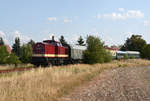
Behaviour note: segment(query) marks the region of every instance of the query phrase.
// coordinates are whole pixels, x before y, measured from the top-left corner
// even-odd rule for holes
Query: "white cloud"
[[[8,44],[9,42],[7,38],[6,39],[6,34],[2,31],[0,31],[0,37],[2,37],[5,44]]]
[[[144,25],[146,26],[150,26],[150,21],[144,21]]]
[[[129,38],[135,33],[130,32],[126,32],[128,33],[125,33],[125,38]]]
[[[123,8],[118,8],[118,11],[123,12],[126,10]]]
[[[79,35],[77,34],[72,34],[72,36],[68,37],[67,38],[68,42],[76,44],[79,37]]]
[[[16,37],[19,37],[20,39],[21,44],[23,44],[28,42],[32,39],[29,37],[24,35],[19,31],[17,30],[11,34],[13,34],[13,39],[14,41]]]
[[[58,19],[55,17],[48,17],[48,20],[51,21],[56,21]]]
[[[93,32],[97,32],[97,30],[94,26],[91,31]]]
[[[52,39],[53,35],[55,39],[55,34],[54,33],[50,33],[49,35],[49,39]]]
[[[73,21],[71,19],[65,18],[64,21],[64,23],[71,23]]]
[[[144,35],[139,33],[133,32],[135,33],[131,32],[127,32],[123,34],[124,36],[123,37],[125,41],[126,39],[131,37],[133,35],[139,35],[143,36]]]
[[[17,30],[13,32],[8,32],[6,33],[2,31],[0,31],[0,37],[2,37],[6,45],[7,44],[12,45],[14,42],[16,37],[19,37],[20,39],[21,44],[23,44],[28,42],[32,39],[31,38],[27,36],[22,34],[20,31]]]
[[[14,37],[20,37],[21,35],[21,33],[17,30],[13,33],[15,34]]]
[[[44,40],[52,40],[52,36],[54,36],[54,40],[58,41],[59,39],[59,37],[54,33],[48,33],[46,38],[45,36],[43,39]]]
[[[5,35],[6,34],[2,31],[0,31],[0,37],[4,37]]]
[[[72,18],[76,19],[79,19],[79,16],[75,16]]]
[[[109,14],[98,14],[97,17],[99,19],[103,18],[104,19],[108,19],[119,20],[117,19],[122,20],[131,19],[135,19],[144,18],[144,13],[140,12],[142,11],[136,10],[128,10],[127,12],[123,12],[119,13],[114,12]],[[121,10],[121,9],[120,8],[120,10]],[[123,9],[122,8],[122,10],[123,10]]]
[[[58,41],[58,38],[55,33],[51,33],[49,34],[47,39],[50,40],[52,40],[53,35],[54,36],[54,40]]]

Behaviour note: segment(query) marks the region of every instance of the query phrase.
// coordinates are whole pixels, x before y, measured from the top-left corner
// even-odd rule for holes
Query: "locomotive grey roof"
[[[86,50],[88,48],[85,46],[83,46],[70,44],[70,47],[73,49]]]

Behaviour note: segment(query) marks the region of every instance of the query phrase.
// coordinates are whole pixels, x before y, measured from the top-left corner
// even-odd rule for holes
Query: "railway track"
[[[33,69],[35,67],[29,68],[30,67],[26,68],[17,68],[4,70],[0,70],[0,74],[5,73],[14,72],[23,71],[27,71]]]

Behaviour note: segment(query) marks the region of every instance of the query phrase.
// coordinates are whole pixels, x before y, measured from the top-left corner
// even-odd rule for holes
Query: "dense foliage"
[[[68,46],[67,42],[65,40],[63,35],[62,35],[59,40],[63,47],[64,46]]]
[[[32,54],[32,45],[30,44],[25,44],[21,47],[20,60],[24,63],[30,63],[31,62]]]
[[[121,48],[122,51],[137,51],[141,52],[144,45],[146,45],[146,41],[144,39],[143,40],[141,35],[140,35],[132,35],[129,39],[128,37],[125,43]]]
[[[84,41],[82,37],[81,35],[78,40],[77,39],[78,45],[84,46],[85,44],[84,45]]]
[[[35,45],[35,41],[33,41],[32,39],[27,43],[30,44],[31,46]]]
[[[90,36],[89,35],[86,41],[87,47],[87,49],[84,53],[84,62],[89,64],[102,63],[111,61],[112,57],[109,52],[107,52],[104,48],[104,43],[102,42],[101,41],[98,37]]]
[[[144,46],[142,50],[141,55],[143,58],[146,58],[150,60],[150,44],[148,44]]]
[[[1,47],[0,45],[0,64],[5,64],[7,60],[7,58],[9,55],[8,51],[7,50],[6,46],[2,45]]]
[[[21,63],[21,62],[17,56],[13,53],[11,53],[7,59],[6,63],[7,61],[7,64],[14,64],[16,66]]]
[[[19,37],[16,37],[15,40],[15,42],[12,47],[12,51],[15,55],[19,57],[20,55],[20,51],[21,53],[20,49],[21,49],[20,41]]]
[[[17,66],[17,64],[24,63],[29,63],[31,62],[32,54],[32,46],[36,43],[32,40],[31,39],[28,43],[21,46],[20,44],[20,40],[17,36],[17,38],[15,38],[15,42],[12,47],[12,52],[13,53],[9,54],[6,46],[5,46],[2,38],[0,38],[0,45],[1,43],[0,48],[0,64],[15,64],[13,65]]]
[[[0,37],[0,45],[4,45],[4,42],[2,37]]]

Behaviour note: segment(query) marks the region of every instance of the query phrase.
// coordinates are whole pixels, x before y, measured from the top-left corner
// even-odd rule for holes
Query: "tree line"
[[[29,63],[31,62],[32,54],[32,46],[36,43],[32,40],[31,39],[28,43],[21,45],[20,42],[20,38],[18,37],[15,38],[15,42],[14,43],[12,46],[12,52],[10,55],[8,52],[2,37],[0,37],[0,64],[14,64],[16,65],[22,63]],[[88,36],[87,37],[85,42],[81,35],[77,41],[77,45],[85,46],[86,44],[87,48],[84,53],[84,63],[92,64],[96,63],[100,63],[109,62],[112,60],[112,54],[111,56],[110,52],[106,51],[104,47],[104,43],[99,37],[91,36],[92,35]],[[141,35],[133,35],[125,41],[124,45],[121,46],[120,50],[125,51],[138,51],[141,53],[141,57],[143,58],[150,59],[150,53],[149,55],[150,49],[150,44],[147,44],[145,40],[143,39]],[[65,36],[61,36],[59,40],[63,46],[67,46],[68,44],[64,37]]]
[[[15,38],[15,42],[12,46],[12,50],[10,55],[7,48],[7,47],[4,42],[2,37],[0,37],[0,64],[14,64],[16,65],[22,63],[29,63],[31,62],[32,54],[32,46],[36,43],[32,40],[30,40],[27,44],[23,44],[22,47],[20,43],[20,38],[18,37]]]
[[[89,64],[98,63],[108,62],[112,60],[111,54],[107,51],[104,48],[104,44],[100,39],[100,38],[92,36],[88,36],[86,41],[87,49],[84,54],[84,57],[85,63],[91,63]],[[140,52],[140,57],[145,59],[149,59],[150,61],[150,44],[147,44],[146,39],[145,41],[142,37],[142,35],[132,35],[131,37],[127,38],[124,44],[120,46],[119,46],[121,51],[136,51]]]
[[[124,44],[121,48],[120,50],[125,51],[139,51],[141,56],[141,58],[148,59],[150,59],[150,44],[147,44],[146,40],[143,39],[141,35],[132,35],[129,39],[128,37]]]
[[[0,37],[0,64],[15,64],[15,65],[23,63],[31,63],[32,53],[33,48],[32,50],[32,48],[35,43],[35,41],[31,40],[27,43],[22,45],[21,46],[20,39],[21,38],[17,37],[15,39],[15,41],[13,45],[12,46],[12,50],[10,55],[7,49],[7,46],[6,46],[2,37]],[[66,40],[65,42],[64,36],[61,36],[59,40],[63,46],[67,46],[68,44]],[[83,46],[85,45],[84,42],[83,38],[80,36],[77,42],[79,43],[77,44]]]

